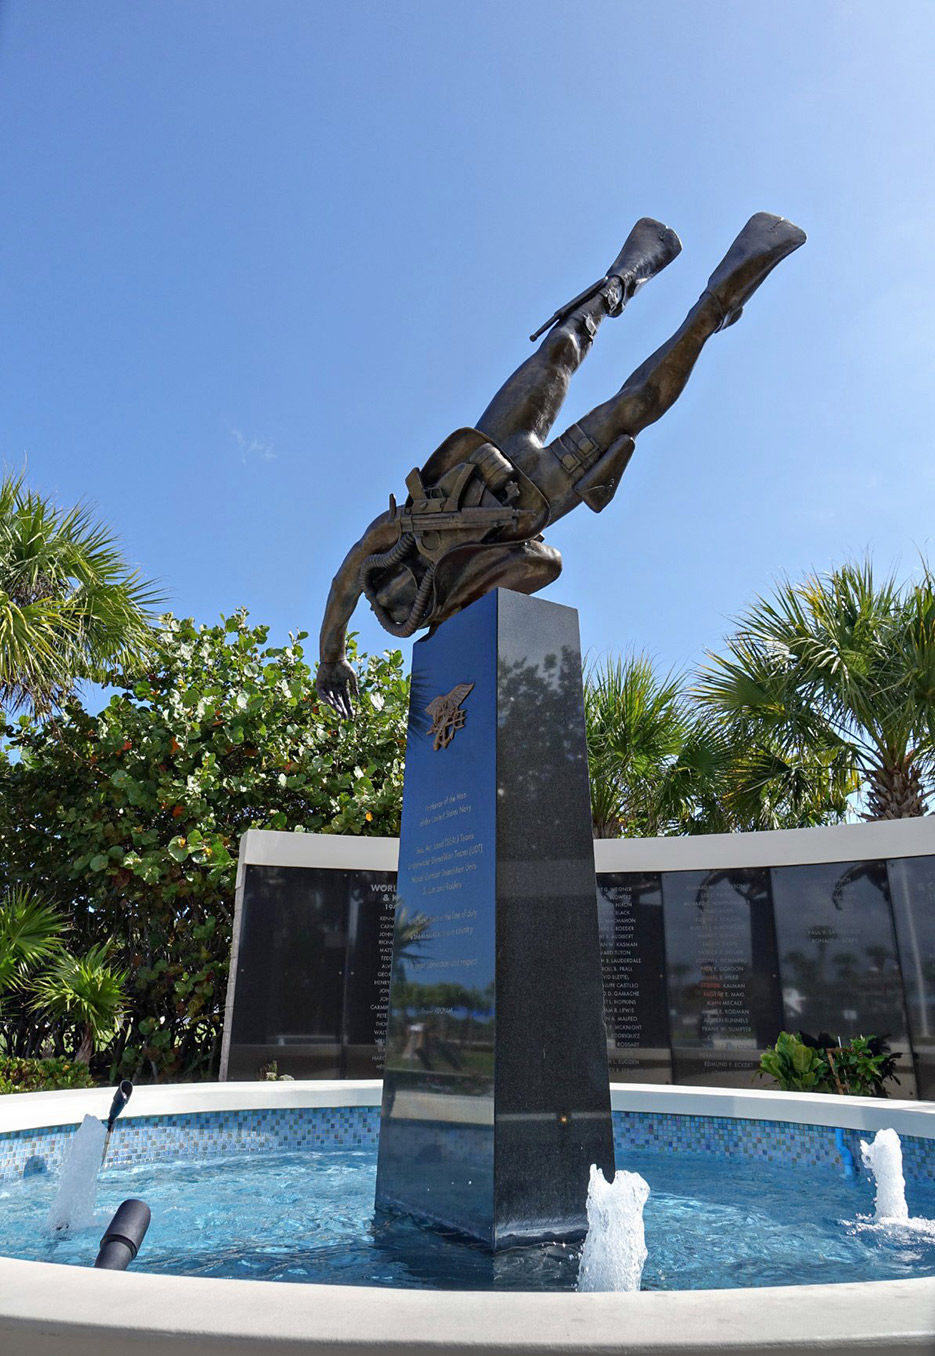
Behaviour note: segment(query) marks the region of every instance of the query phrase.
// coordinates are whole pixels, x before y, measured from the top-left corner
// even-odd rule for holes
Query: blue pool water
[[[0,1256],[92,1266],[103,1225],[126,1196],[143,1197],[152,1208],[152,1225],[132,1269],[158,1273],[293,1282],[450,1289],[569,1290],[575,1287],[580,1247],[552,1245],[512,1251],[491,1258],[479,1249],[400,1220],[374,1220],[375,1149],[347,1149],[231,1155],[196,1162],[163,1160],[153,1165],[104,1168],[97,1197],[98,1225],[69,1237],[49,1235],[44,1222],[57,1187],[57,1173],[47,1173],[0,1182]],[[872,1227],[873,1185],[865,1176],[851,1181],[832,1171],[714,1160],[685,1160],[669,1154],[630,1152],[620,1166],[643,1174],[652,1190],[645,1212],[647,1253],[643,1289],[701,1289],[893,1279],[935,1274],[935,1229]],[[935,1220],[935,1187],[921,1186],[909,1190],[909,1214]]]

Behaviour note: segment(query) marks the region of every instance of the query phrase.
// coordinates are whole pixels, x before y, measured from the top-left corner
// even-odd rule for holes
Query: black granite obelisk
[[[573,609],[499,589],[444,623],[437,633],[415,644],[398,880],[398,897],[376,1196],[377,1206],[399,1210],[476,1239],[494,1251],[517,1242],[580,1236],[584,1231],[589,1166],[596,1162],[609,1177],[614,1167],[577,617]]]

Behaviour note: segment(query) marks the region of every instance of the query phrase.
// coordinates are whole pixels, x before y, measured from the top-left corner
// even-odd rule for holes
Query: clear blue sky
[[[351,541],[450,430],[476,420],[492,392],[530,350],[527,335],[558,305],[605,270],[636,217],[656,215],[681,233],[683,255],[602,332],[563,410],[565,424],[603,399],[677,325],[745,219],[759,209],[792,217],[810,240],[768,279],[737,326],[711,340],[679,404],[642,436],[617,500],[598,518],[583,507],[551,533],[567,568],[548,596],[580,608],[584,644],[594,653],[636,646],[677,668],[697,662],[749,600],[785,571],[794,577],[869,549],[878,565],[908,574],[932,547],[935,224],[935,7],[930,0],[752,3],[747,0],[467,0],[318,3],[314,0],[0,0],[0,458],[64,504],[91,499],[145,575],[161,579],[174,611],[208,622],[244,603],[278,640],[297,627],[316,635],[329,582]],[[391,644],[363,604],[355,620],[367,649]]]

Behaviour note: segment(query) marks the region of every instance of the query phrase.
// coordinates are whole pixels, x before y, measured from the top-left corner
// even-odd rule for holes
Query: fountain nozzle
[[[108,1133],[112,1132],[116,1120],[129,1101],[133,1091],[133,1085],[130,1080],[124,1079],[119,1084],[113,1098],[106,1124]]]
[[[101,1240],[99,1252],[94,1264],[95,1268],[118,1270],[124,1270],[135,1258],[151,1221],[151,1210],[142,1199],[128,1198],[119,1206]]]
[[[102,1168],[106,1158],[113,1129],[117,1118],[125,1108],[133,1092],[133,1085],[131,1081],[125,1079],[120,1082],[114,1095],[106,1124],[106,1135],[101,1160]]]

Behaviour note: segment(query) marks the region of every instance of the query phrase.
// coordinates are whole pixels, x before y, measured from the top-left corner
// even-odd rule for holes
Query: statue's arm
[[[346,657],[346,638],[347,626],[361,595],[360,573],[362,564],[370,555],[390,549],[398,537],[398,528],[393,525],[389,513],[384,513],[370,525],[360,540],[351,548],[333,580],[326,604],[320,635],[320,661],[316,681],[318,696],[346,720],[353,717],[351,697],[357,693],[357,678]]]

